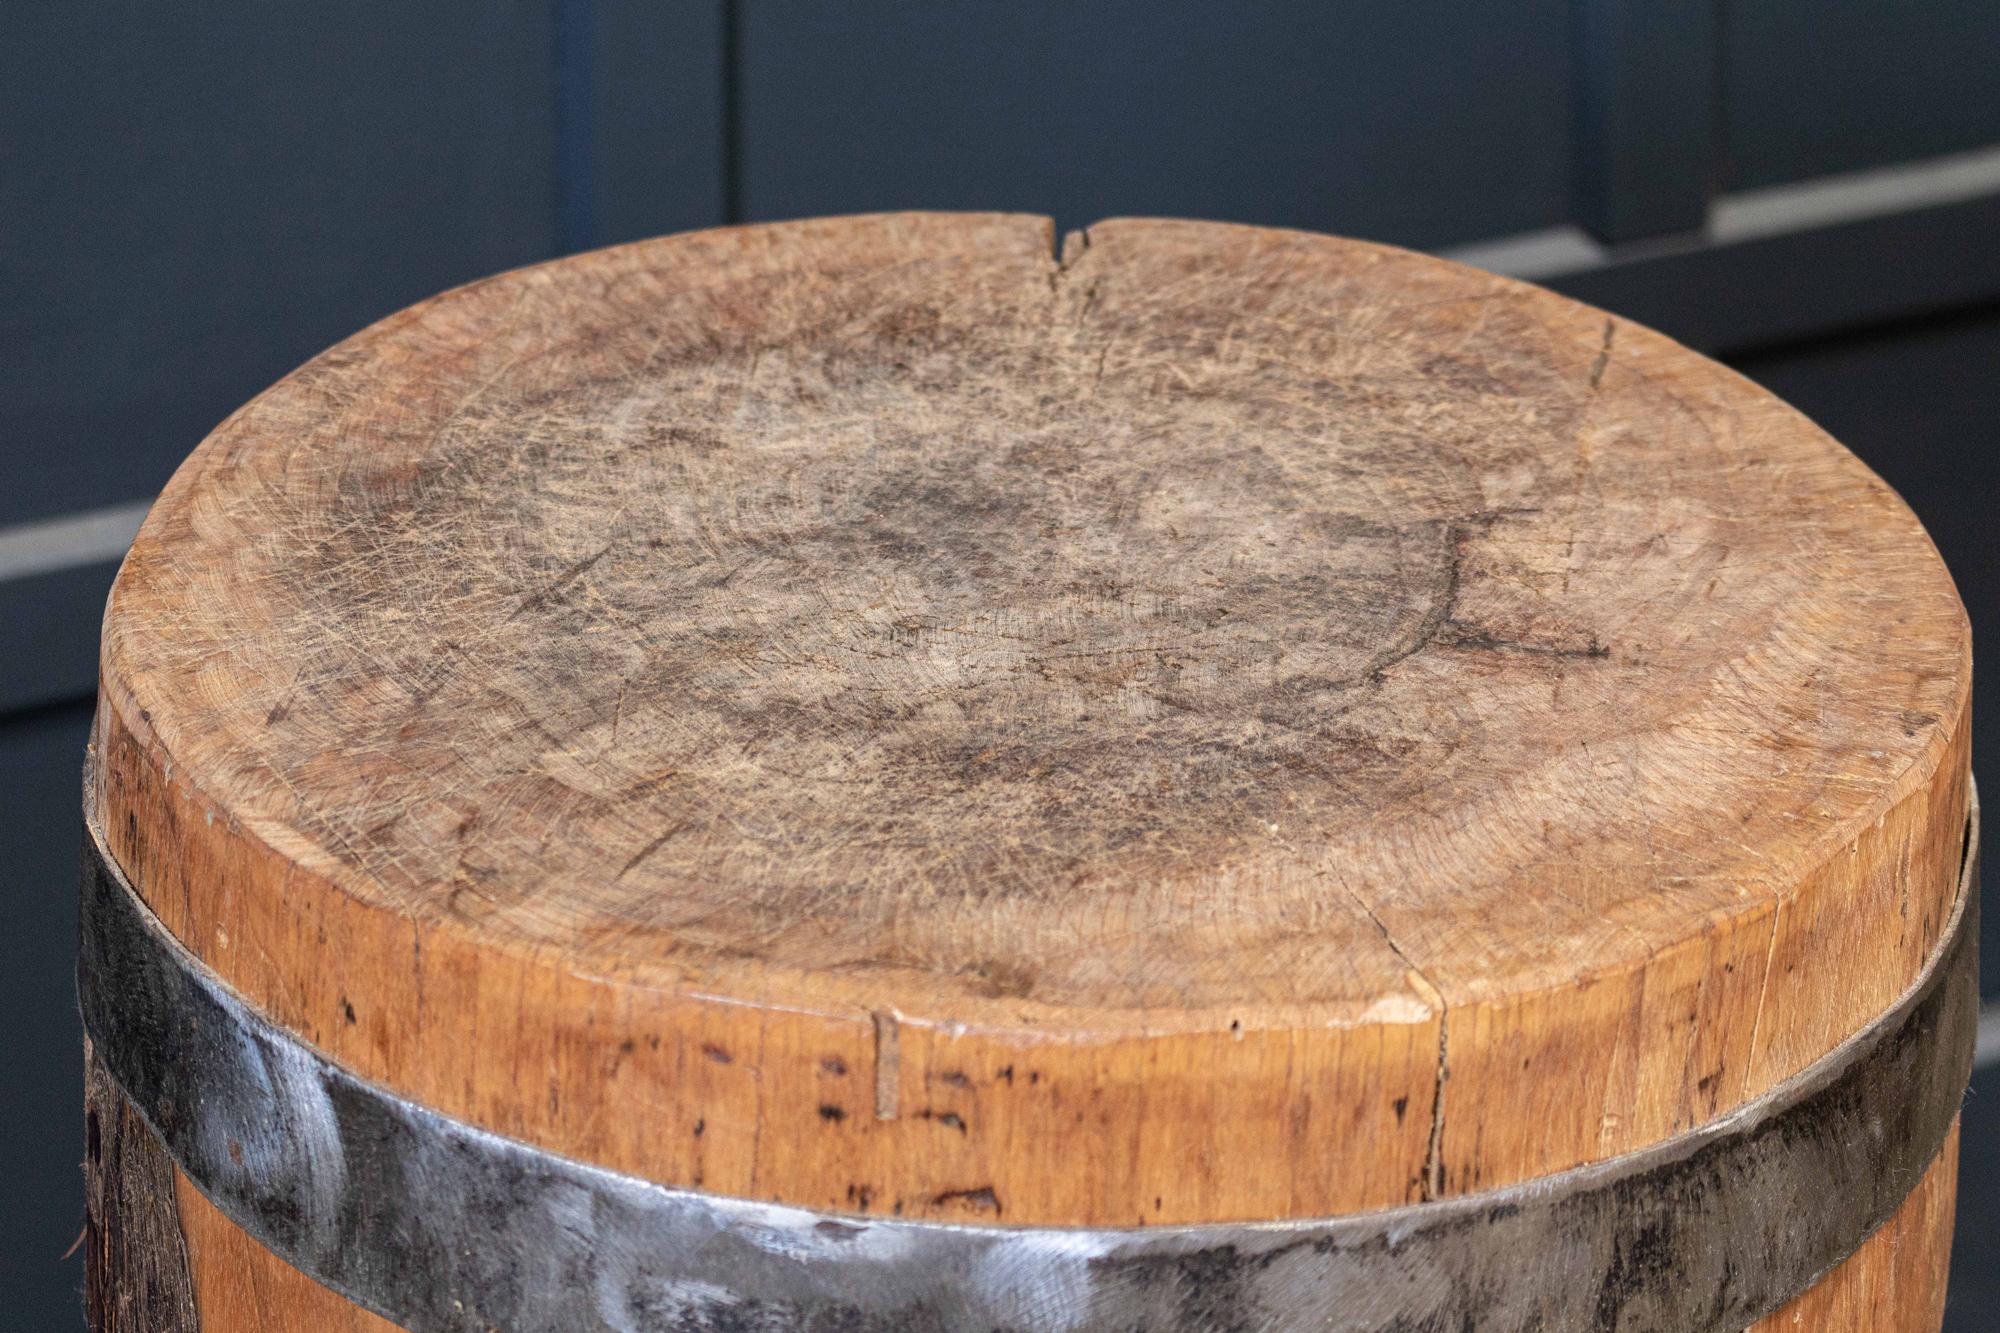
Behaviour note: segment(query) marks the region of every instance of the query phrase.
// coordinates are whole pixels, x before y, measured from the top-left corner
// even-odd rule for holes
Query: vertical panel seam
[[[721,177],[721,203],[722,221],[729,226],[744,222],[743,192],[742,111],[741,0],[717,0],[720,7],[721,79],[720,99]]]
[[[570,253],[596,245],[595,114],[595,46],[597,27],[594,0],[554,0],[555,110],[556,139],[554,240],[557,253]]]

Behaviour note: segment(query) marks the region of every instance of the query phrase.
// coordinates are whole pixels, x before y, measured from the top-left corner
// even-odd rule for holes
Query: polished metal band
[[[1322,1330],[1583,1333],[1617,1330],[1735,1333],[1815,1283],[1895,1212],[1941,1150],[1969,1076],[1977,1008],[1976,809],[1955,911],[1919,981],[1877,1022],[1771,1093],[1700,1129],[1622,1157],[1488,1193],[1333,1219],[1121,1229],[968,1226],[835,1215],[666,1187],[570,1160],[431,1111],[357,1078],[254,1010],[172,938],[135,895],[94,834],[86,839],[80,986],[85,1023],[101,1059],[182,1170],[221,1211],[279,1256],[348,1298],[410,1329],[712,1333],[1054,1330]]]

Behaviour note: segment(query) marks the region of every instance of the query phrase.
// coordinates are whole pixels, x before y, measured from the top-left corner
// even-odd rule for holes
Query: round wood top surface
[[[1655,334],[1537,289],[1415,254],[1327,237],[1193,223],[1113,220],[1053,250],[1044,219],[902,215],[707,232],[586,255],[447,292],[330,350],[235,414],[181,468],[132,549],[106,615],[100,747],[99,815],[144,894],[225,975],[264,997],[312,993],[330,920],[403,922],[393,968],[410,968],[409,938],[549,970],[640,1029],[683,1001],[1006,1034],[1006,1041],[1410,1028],[1426,1069],[1455,1007],[1474,1006],[1496,1052],[1508,1023],[1562,1028],[1607,975],[1639,979],[1606,1013],[1596,1104],[1615,1101],[1621,1015],[1693,985],[1688,1042],[1737,1043],[1727,1089],[1668,1118],[1685,1123],[1751,1089],[1786,904],[1821,890],[1887,958],[1872,988],[1893,997],[1932,939],[1950,886],[1871,890],[1847,861],[1903,865],[1961,815],[1969,635],[1951,582],[1916,520],[1878,479],[1809,422],[1742,379]],[[259,894],[321,924],[319,952],[217,943]],[[1771,1078],[1838,1040],[1855,1022],[1808,1016]],[[148,781],[177,803],[166,835],[127,819]],[[224,906],[172,881],[194,862],[234,878]],[[1740,962],[1755,994],[1722,995]]]

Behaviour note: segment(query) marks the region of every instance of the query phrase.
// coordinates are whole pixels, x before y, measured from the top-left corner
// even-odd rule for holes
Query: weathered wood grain
[[[86,1038],[84,1058],[86,1245],[85,1314],[94,1333],[201,1333],[175,1187],[178,1174],[170,1158],[91,1051]]]
[[[172,1180],[192,1261],[195,1299],[200,1313],[200,1333],[265,1333],[272,1330],[301,1330],[310,1333],[391,1333],[398,1327],[349,1301],[293,1268],[216,1210],[178,1170]]]
[[[230,418],[176,476],[129,556],[106,618],[95,815],[152,909],[232,986],[357,1072],[454,1116],[653,1180],[840,1210],[975,1220],[1101,1224],[1310,1216],[1496,1186],[1624,1151],[1705,1121],[1813,1061],[1885,1008],[1913,977],[1947,917],[1967,799],[1969,636],[1955,590],[1915,519],[1879,480],[1793,410],[1661,337],[1538,290],[1398,251],[1330,238],[1192,223],[1109,221],[1054,256],[1042,219],[904,215],[702,233],[601,252],[447,293],[338,346]]]

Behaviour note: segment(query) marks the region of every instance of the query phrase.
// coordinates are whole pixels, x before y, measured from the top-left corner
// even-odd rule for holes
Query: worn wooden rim
[[[1972,803],[1954,917],[1915,985],[1878,1021],[1775,1090],[1702,1128],[1621,1157],[1481,1194],[1326,1219],[1117,1229],[973,1226],[841,1216],[669,1187],[571,1160],[431,1111],[356,1077],[249,1006],[161,926],[87,827],[79,979],[84,1023],[106,1067],[184,1173],[221,1211],[275,1253],[340,1294],[411,1329],[713,1330],[773,1326],[854,1330],[1202,1329],[1311,1326],[1365,1333],[1417,1327],[1476,1327],[1496,1333],[1668,1328],[1732,1333],[1808,1289],[1892,1216],[1940,1152],[1969,1078],[1977,1015],[1977,804]]]

